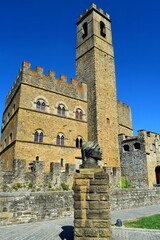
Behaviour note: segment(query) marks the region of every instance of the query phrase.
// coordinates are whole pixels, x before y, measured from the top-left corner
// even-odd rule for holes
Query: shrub
[[[29,183],[28,186],[28,188],[31,188],[29,189],[33,188],[33,183]]]
[[[49,183],[48,186],[49,189],[53,188],[52,187],[51,183]]]
[[[22,184],[20,183],[14,183],[12,186],[13,189],[17,191],[19,188],[22,188]]]
[[[121,178],[122,188],[132,188],[132,186],[128,181],[126,177],[123,177]]]
[[[67,184],[63,183],[61,183],[61,186],[63,190],[68,191],[69,190],[69,186]]]

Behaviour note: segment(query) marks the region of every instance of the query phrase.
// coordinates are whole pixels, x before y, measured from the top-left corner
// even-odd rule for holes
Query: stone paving
[[[48,221],[32,223],[7,226],[0,226],[0,240],[66,240],[73,240],[73,217],[71,218],[59,219]],[[114,239],[121,240],[160,240],[160,231],[158,230],[131,229],[125,228],[124,227],[118,228],[112,227],[112,231]],[[114,211],[111,213],[112,217],[112,223],[115,223],[117,218],[121,218],[122,221],[132,219],[139,217],[144,216],[160,213],[160,206],[148,206],[150,207],[145,207],[133,209],[126,210]]]

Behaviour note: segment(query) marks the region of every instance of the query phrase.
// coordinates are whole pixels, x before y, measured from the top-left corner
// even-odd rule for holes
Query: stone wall
[[[35,221],[47,220],[69,216],[73,216],[73,191],[66,191],[60,192],[59,190],[55,192],[31,193],[23,192],[8,193],[0,192],[0,225],[6,224],[19,223],[25,223]],[[137,207],[153,205],[156,204],[160,204],[160,189],[156,188],[154,189],[118,189],[110,190],[111,195],[110,196],[111,210],[116,210],[133,208]]]
[[[77,138],[81,138],[83,142],[87,141],[87,85],[84,83],[79,83],[75,78],[70,82],[67,81],[67,77],[62,74],[59,80],[55,76],[55,72],[51,71],[46,76],[43,72],[43,68],[37,67],[35,71],[30,69],[31,64],[27,62],[23,62],[21,72],[18,77],[6,99],[6,104],[3,115],[2,126],[2,150],[0,151],[0,155],[6,162],[5,167],[7,171],[12,171],[12,159],[25,159],[27,167],[33,161],[36,156],[38,156],[45,161],[45,171],[49,173],[49,167],[51,162],[60,162],[62,158],[65,163],[75,164],[75,158],[80,158],[81,154],[80,149],[76,143]],[[41,142],[39,140],[35,140],[35,133],[38,131],[43,133],[43,138]],[[57,137],[59,134],[64,136],[64,144],[57,144]],[[64,106],[65,112],[63,115],[58,112],[58,106],[60,105]],[[37,103],[41,101],[43,101],[44,105],[44,109],[37,108]],[[79,109],[83,115],[79,119],[76,115],[76,112]]]
[[[119,139],[121,147],[120,146],[120,150],[121,171],[122,176],[126,178],[129,184],[130,184],[134,187],[137,187],[148,188],[148,180],[147,163],[146,158],[145,143],[143,138],[134,137],[130,138],[125,138],[125,136],[123,135],[119,135]]]
[[[138,136],[135,136],[129,137],[122,134],[119,135],[120,158],[121,164],[121,170],[122,176],[126,177],[130,184],[135,187],[151,187],[155,184],[159,183],[160,179],[156,175],[156,167],[160,167],[160,135],[156,133],[145,131],[147,130],[139,130],[138,132]]]
[[[65,192],[60,192],[56,191],[58,192],[38,193],[23,193],[25,192],[17,193],[0,193],[0,225],[6,224],[21,223],[26,223],[35,221],[48,220],[54,219],[58,217],[59,218],[67,216],[72,216],[73,214],[73,195],[71,191]]]
[[[50,172],[46,173],[45,170],[45,163],[44,161],[40,161],[38,157],[29,165],[29,168],[26,172],[26,161],[24,160],[14,160],[12,163],[12,171],[3,171],[3,166],[5,163],[5,161],[0,160],[0,191],[10,192],[19,191],[41,191],[41,192],[50,190],[51,191],[64,189],[61,186],[62,183],[65,183],[65,186],[70,188],[71,189],[72,189],[73,183],[73,178],[75,171],[75,164],[72,164],[66,163],[64,167],[61,167],[61,164],[52,162],[50,166]]]
[[[152,189],[115,189],[110,191],[111,195],[110,194],[111,206],[111,210],[114,210],[127,209],[145,206],[153,205],[158,204],[156,205],[160,204],[160,190],[159,188],[156,188]]]

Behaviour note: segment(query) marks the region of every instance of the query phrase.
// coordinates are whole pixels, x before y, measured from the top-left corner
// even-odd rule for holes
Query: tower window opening
[[[113,167],[112,171],[113,169],[113,176],[116,176],[116,167]]]
[[[36,172],[36,168],[34,164],[33,163],[29,163],[29,168],[28,166],[29,172]]]
[[[85,39],[83,38],[87,37],[88,33],[88,24],[89,23],[85,22],[82,27],[82,34],[83,32],[82,38]]]
[[[60,163],[62,168],[64,165],[64,160],[65,159],[61,158],[61,162]]]
[[[125,152],[129,152],[130,151],[129,144],[128,146],[127,144],[123,146],[124,153]]]
[[[51,162],[50,165],[50,171],[52,174],[53,170],[53,162]]]
[[[105,38],[106,36],[106,28],[104,22],[100,21],[100,35]]]
[[[138,142],[134,144],[134,149],[136,150],[140,150],[141,149],[140,142],[139,144]]]

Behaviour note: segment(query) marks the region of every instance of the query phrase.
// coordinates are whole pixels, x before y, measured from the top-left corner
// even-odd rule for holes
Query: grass
[[[137,219],[124,222],[123,223],[125,227],[134,228],[138,228],[153,229],[160,229],[160,214],[158,214],[150,216]]]
[[[132,185],[128,182],[127,178],[123,176],[121,179],[121,184],[122,188],[132,188]]]

